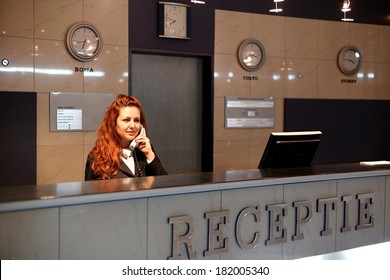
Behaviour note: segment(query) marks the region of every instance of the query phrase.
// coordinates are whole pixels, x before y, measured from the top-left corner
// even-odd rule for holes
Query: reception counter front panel
[[[141,178],[35,186],[0,188],[0,259],[292,259],[330,253],[357,247],[390,241],[390,169],[385,167],[363,167],[357,164],[349,164],[302,169],[276,170],[249,170],[177,175]]]

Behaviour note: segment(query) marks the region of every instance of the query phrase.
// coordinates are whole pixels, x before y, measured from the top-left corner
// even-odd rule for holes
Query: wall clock
[[[338,65],[341,72],[348,76],[356,74],[359,70],[361,66],[362,62],[362,57],[360,51],[356,47],[348,45],[348,46],[343,47],[340,51],[338,55]]]
[[[169,2],[159,2],[159,37],[162,38],[185,39],[190,39],[189,31],[190,13],[190,6],[185,4]]]
[[[238,51],[238,59],[240,64],[245,70],[250,71],[255,71],[259,69],[263,64],[265,60],[265,50],[261,43],[258,40],[250,38],[243,41],[240,45]]]
[[[75,24],[70,27],[67,33],[66,41],[68,50],[71,55],[78,60],[86,62],[92,60],[99,55],[102,47],[102,38],[99,32],[96,27],[89,23],[85,22],[81,22]]]

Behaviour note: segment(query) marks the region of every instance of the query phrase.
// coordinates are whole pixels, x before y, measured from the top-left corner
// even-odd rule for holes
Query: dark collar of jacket
[[[114,179],[124,178],[133,177],[141,177],[146,175],[145,172],[145,167],[147,164],[146,157],[140,150],[136,149],[134,151],[135,155],[133,155],[134,159],[135,169],[135,174],[133,173],[125,163],[125,162],[121,161],[120,168],[119,172],[111,178]]]

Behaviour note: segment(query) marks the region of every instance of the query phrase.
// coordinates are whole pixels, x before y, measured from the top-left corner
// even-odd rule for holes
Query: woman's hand
[[[148,161],[150,162],[155,159],[155,155],[152,149],[151,145],[150,140],[146,135],[145,129],[144,132],[139,135],[135,138],[135,140],[137,144],[138,149],[142,151],[145,155]]]

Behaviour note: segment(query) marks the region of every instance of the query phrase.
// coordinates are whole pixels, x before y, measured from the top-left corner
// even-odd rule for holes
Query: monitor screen
[[[311,163],[319,144],[322,133],[321,131],[300,131],[298,132],[275,132],[271,133],[258,167],[259,169],[272,168],[282,168],[305,167],[311,166]]]

